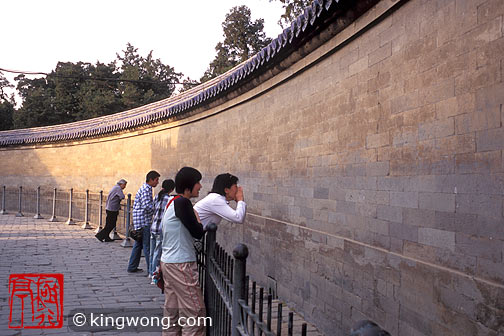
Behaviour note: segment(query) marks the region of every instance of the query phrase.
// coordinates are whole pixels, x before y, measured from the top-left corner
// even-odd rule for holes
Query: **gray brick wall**
[[[107,189],[116,176],[126,178],[133,194],[150,168],[169,178],[182,166],[194,166],[204,174],[202,196],[207,193],[215,175],[228,171],[240,177],[249,211],[245,225],[220,223],[218,238],[230,251],[238,241],[249,245],[250,255],[247,267],[252,277],[266,285],[267,275],[278,280],[280,296],[328,335],[345,335],[358,319],[373,319],[393,335],[504,335],[504,310],[500,300],[504,297],[504,157],[503,102],[504,4],[501,0],[409,0],[344,46],[340,43],[387,10],[395,2],[383,1],[340,35],[267,82],[227,103],[201,112],[206,117],[189,116],[187,125],[177,121],[139,132],[100,140],[35,148],[9,148],[0,150],[0,183],[10,185],[44,183],[67,189],[74,182],[92,190]]]

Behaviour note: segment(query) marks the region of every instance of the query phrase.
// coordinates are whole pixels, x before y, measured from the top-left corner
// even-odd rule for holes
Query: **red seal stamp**
[[[9,328],[41,329],[54,328],[61,328],[63,324],[63,286],[64,278],[63,274],[55,273],[53,274],[11,274],[9,277]]]

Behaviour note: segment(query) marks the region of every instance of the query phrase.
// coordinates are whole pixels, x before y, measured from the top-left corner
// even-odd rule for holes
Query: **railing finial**
[[[242,260],[247,258],[249,253],[248,248],[245,244],[240,243],[236,245],[233,251],[233,255],[236,259],[240,259]]]

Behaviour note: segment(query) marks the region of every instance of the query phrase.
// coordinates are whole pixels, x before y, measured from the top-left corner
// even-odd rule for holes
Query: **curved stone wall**
[[[264,284],[276,280],[279,294],[328,335],[345,335],[355,321],[369,317],[393,335],[497,335],[504,332],[504,229],[503,206],[504,180],[502,109],[504,98],[502,75],[504,48],[503,26],[504,2],[497,0],[414,0],[402,2],[383,0],[328,41],[283,70],[240,93],[181,118],[110,136],[47,144],[37,144],[0,148],[0,184],[15,185],[23,184],[108,190],[119,177],[129,180],[127,191],[134,194],[150,168],[158,170],[163,178],[172,177],[179,168],[186,165],[197,167],[204,175],[202,195],[207,193],[216,174],[228,171],[239,176],[250,209],[245,225],[221,223],[217,236],[228,248],[241,240],[250,246],[248,271]]]

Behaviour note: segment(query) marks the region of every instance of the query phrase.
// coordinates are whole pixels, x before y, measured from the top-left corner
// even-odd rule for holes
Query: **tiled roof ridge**
[[[314,0],[311,5],[305,8],[304,13],[299,16],[268,45],[255,55],[223,74],[182,93],[157,102],[129,110],[95,118],[64,124],[50,126],[4,131],[0,131],[0,147],[28,144],[50,143],[64,141],[79,140],[101,136],[136,128],[142,127],[174,117],[203,104],[210,102],[229,90],[237,89],[252,79],[286,58],[294,50],[288,48],[299,47],[306,39],[310,29],[322,24],[324,19],[341,10],[340,5],[346,0]],[[368,3],[374,1],[364,0],[359,2]],[[347,0],[352,3],[356,1]]]

